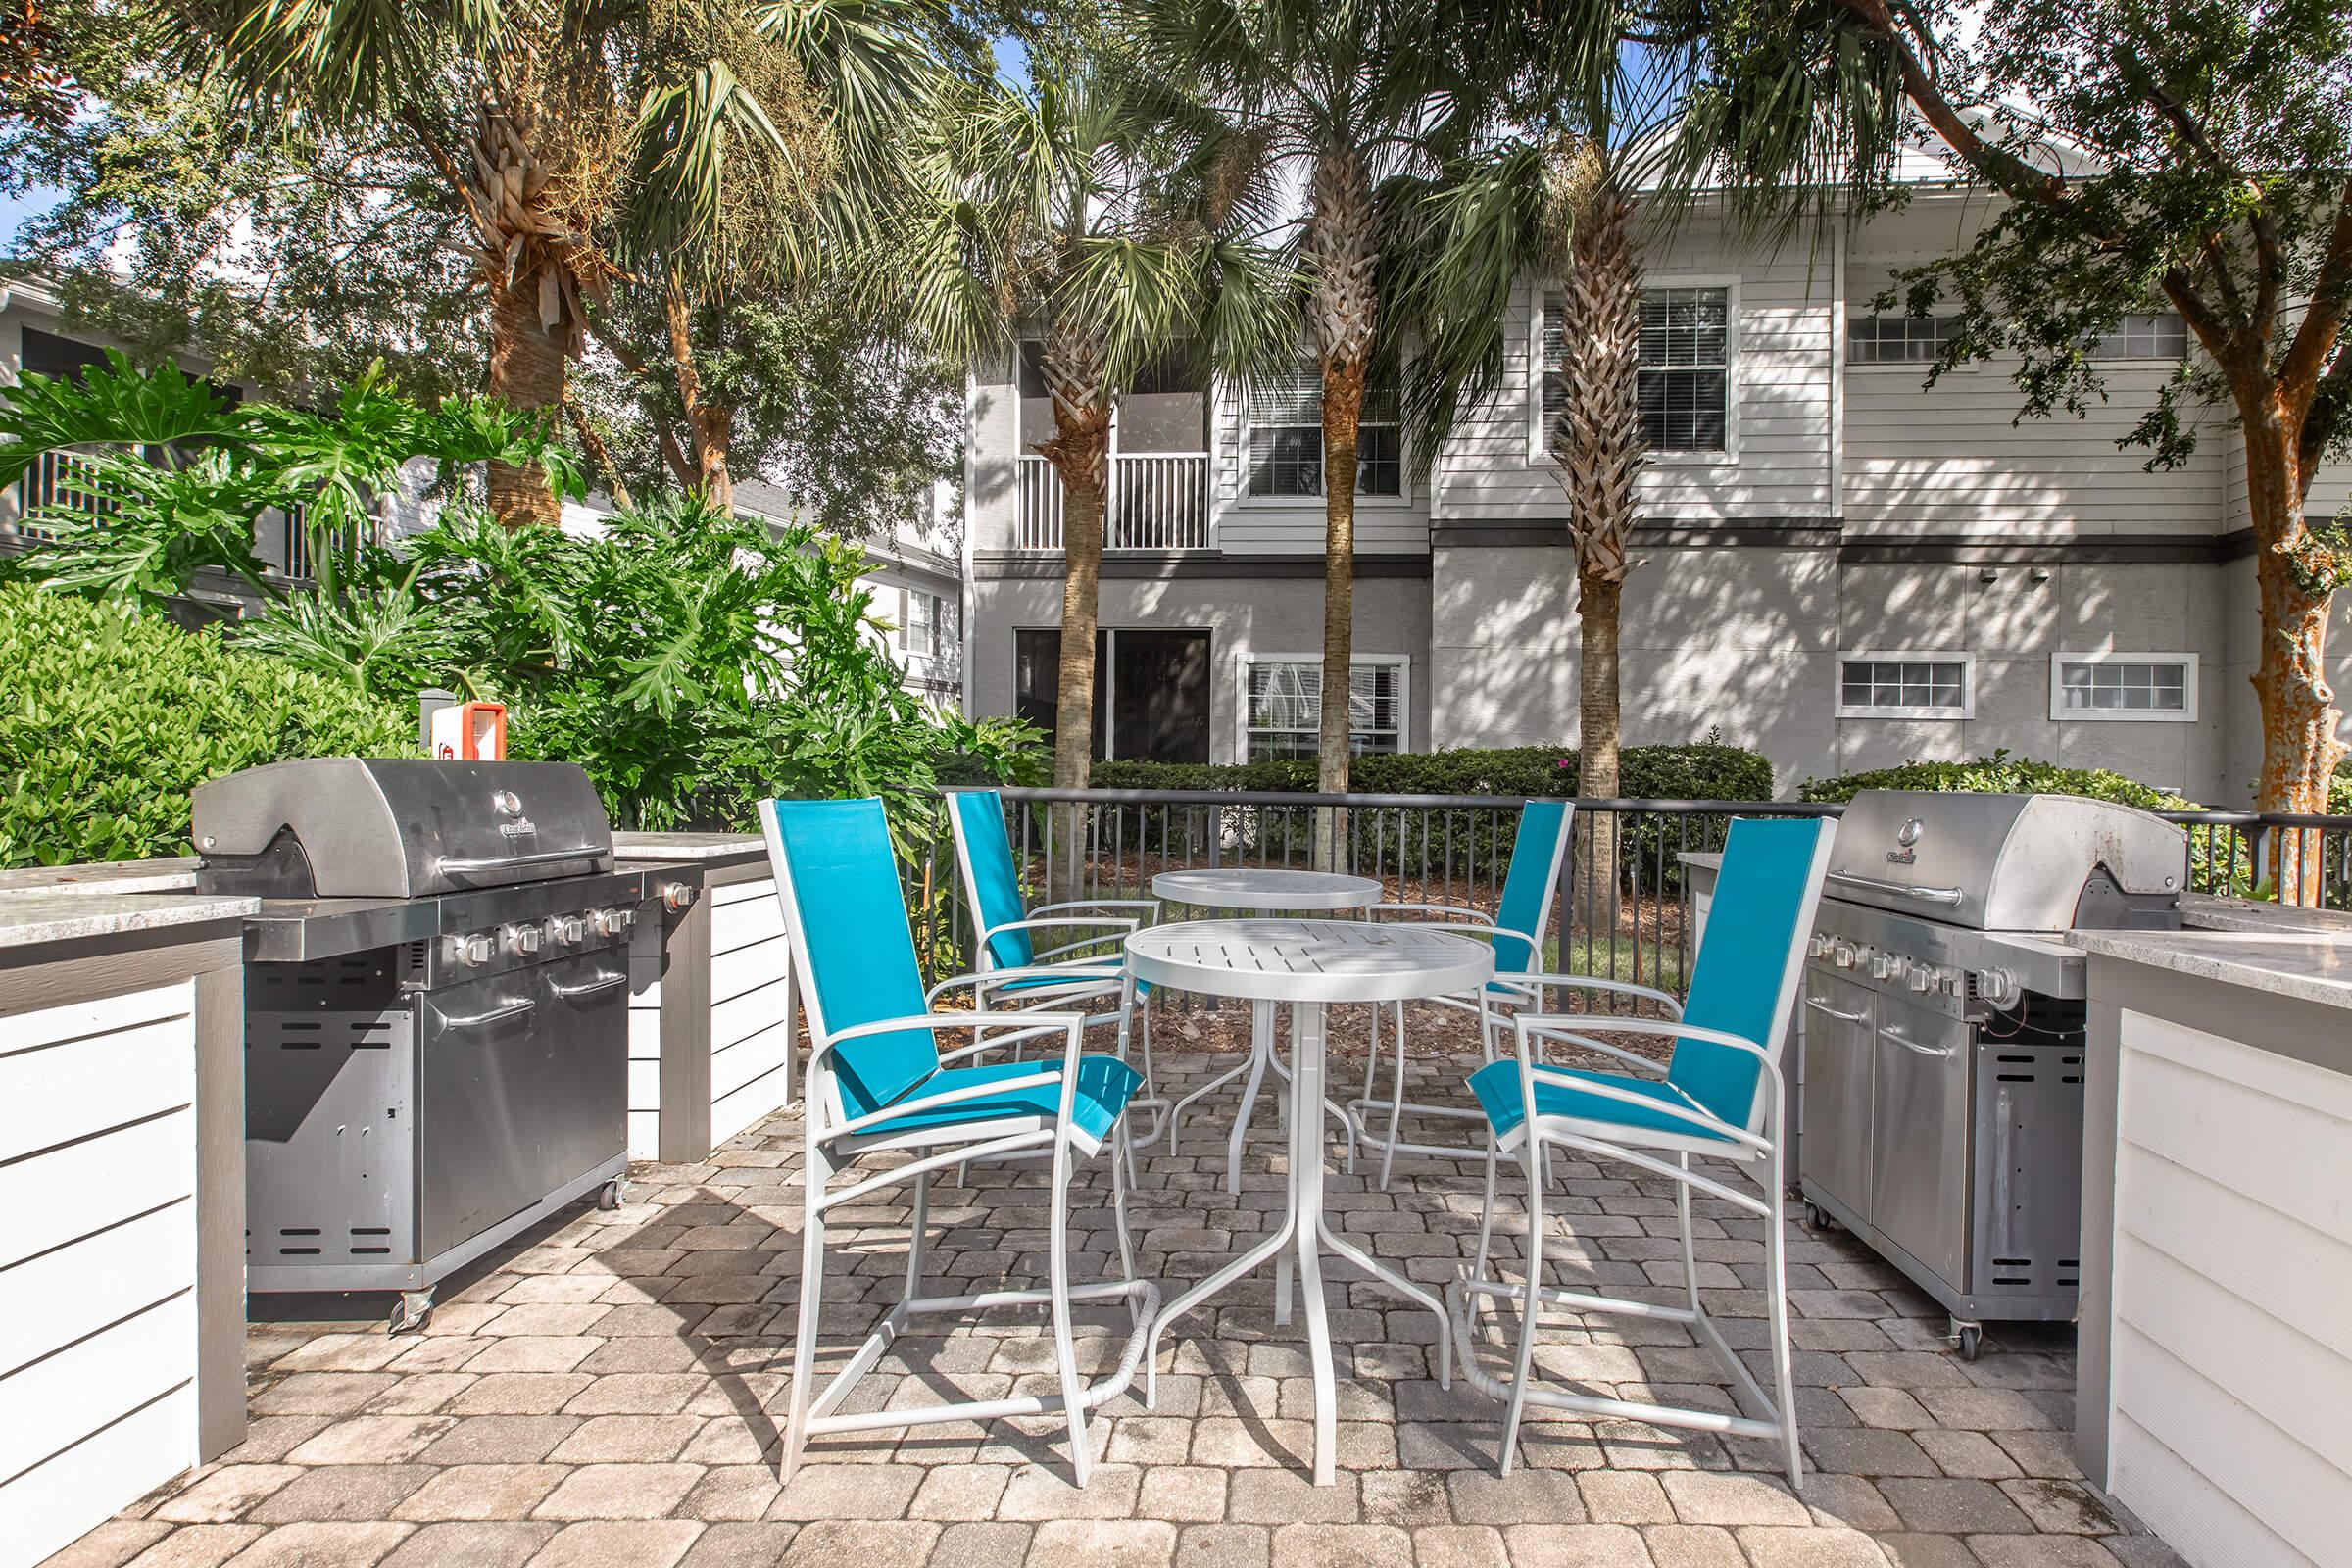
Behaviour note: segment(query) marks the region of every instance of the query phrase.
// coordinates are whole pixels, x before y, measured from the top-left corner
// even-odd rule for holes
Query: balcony
[[[1108,551],[1206,550],[1210,547],[1207,453],[1202,451],[1116,455],[1112,458],[1103,548]],[[1061,482],[1045,458],[1025,455],[1020,459],[1019,513],[1014,546],[1024,551],[1058,552],[1063,548]]]

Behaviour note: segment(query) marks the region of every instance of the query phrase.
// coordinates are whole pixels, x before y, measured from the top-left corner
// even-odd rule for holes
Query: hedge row
[[[1571,796],[1579,793],[1579,758],[1576,751],[1553,746],[1494,749],[1456,749],[1418,754],[1367,754],[1351,760],[1350,791],[1381,794],[1485,795],[1529,798]],[[1771,799],[1774,779],[1770,762],[1759,754],[1710,740],[1697,743],[1626,748],[1621,755],[1619,795],[1627,798],[1740,801]],[[1317,765],[1313,759],[1230,764],[1194,764],[1118,760],[1096,763],[1091,776],[1095,788],[1306,793],[1316,787]]]
[[[189,633],[157,616],[140,617],[77,597],[25,586],[0,588],[0,666],[10,673],[0,700],[0,867],[142,858],[188,853],[190,793],[198,783],[246,767],[296,757],[415,755],[415,719],[401,710],[260,656],[223,647],[217,627]]]

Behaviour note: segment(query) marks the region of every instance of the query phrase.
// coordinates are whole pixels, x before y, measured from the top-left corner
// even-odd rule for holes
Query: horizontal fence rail
[[[1499,796],[1010,788],[1003,790],[1010,837],[1031,901],[1149,897],[1152,877],[1162,871],[1221,867],[1308,867],[1314,863],[1319,817],[1333,812],[1338,869],[1379,880],[1386,901],[1449,905],[1493,914],[1499,904],[1523,798]],[[1719,850],[1734,816],[1838,817],[1838,804],[1579,798],[1544,946],[1546,966],[1626,980],[1684,995],[1695,937],[1683,856]],[[2292,834],[2323,906],[2352,909],[2352,817],[2179,810],[2157,813],[2188,833],[2190,892],[2271,900],[2278,894],[2264,872],[2278,834]],[[973,924],[956,879],[952,843],[941,838],[916,873],[923,894],[914,903],[934,979],[972,964]]]

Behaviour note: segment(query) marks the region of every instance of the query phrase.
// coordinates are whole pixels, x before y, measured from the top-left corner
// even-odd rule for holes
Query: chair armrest
[[[1160,907],[1160,901],[1153,899],[1104,899],[1097,900],[1066,901],[1031,906],[1026,913],[1033,918],[1061,910],[1084,909],[1132,909],[1143,911],[1141,923],[1150,924],[1156,922]]]
[[[1132,916],[1057,916],[1045,918],[1027,918],[994,925],[979,934],[983,944],[998,934],[1010,931],[1072,928],[1095,926],[1132,931],[1139,927],[1140,921]]]
[[[1377,919],[1383,913],[1413,912],[1440,914],[1449,917],[1449,923],[1468,923],[1491,929],[1494,927],[1494,917],[1474,907],[1434,903],[1396,902],[1382,902],[1369,906],[1368,912]]]
[[[1120,960],[1106,957],[1098,964],[1080,962],[1047,965],[1035,964],[962,973],[943,979],[925,993],[926,1005],[933,1004],[940,996],[960,988],[971,988],[976,995],[1010,982],[1033,979],[1050,979],[1068,982],[1072,987],[1090,979],[1106,984],[1118,984],[1124,975]]]
[[[1581,1034],[1562,1029],[1542,1028],[1538,1032],[1543,1040],[1566,1042],[1587,1050],[1618,1059],[1643,1072],[1662,1077],[1669,1070],[1665,1064],[1623,1048],[1615,1047]]]
[[[1542,989],[1601,991],[1638,997],[1653,1001],[1668,1009],[1670,1018],[1680,1019],[1683,1011],[1683,1004],[1671,995],[1655,988],[1630,982],[1564,972],[1524,972],[1507,977],[1512,983]],[[1511,933],[1524,939],[1523,933]]]

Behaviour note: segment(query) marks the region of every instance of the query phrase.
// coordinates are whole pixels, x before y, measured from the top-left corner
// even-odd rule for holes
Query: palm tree
[[[959,362],[1012,349],[1023,330],[1036,330],[1054,432],[1036,446],[1060,481],[1065,574],[1056,702],[1054,786],[1082,790],[1090,774],[1099,580],[1108,498],[1111,424],[1118,399],[1145,371],[1178,355],[1194,369],[1250,375],[1287,349],[1297,331],[1289,270],[1241,237],[1267,220],[1258,153],[1216,119],[1153,83],[1131,60],[1059,60],[1038,56],[1028,93],[998,84],[967,93],[943,116],[926,159],[932,201],[912,241],[911,313],[927,333]]]
[[[513,407],[554,414],[564,401],[568,363],[584,351],[589,308],[620,274],[612,253],[613,228],[632,193],[632,173],[662,176],[671,208],[710,210],[729,142],[760,141],[775,159],[808,163],[809,153],[779,128],[807,122],[794,103],[762,105],[746,78],[798,95],[805,83],[800,72],[738,71],[744,52],[790,25],[789,18],[826,0],[702,0],[702,4],[657,5],[648,0],[425,0],[390,6],[370,0],[174,0],[186,67],[222,72],[262,113],[395,126],[438,174],[468,234],[488,302],[488,391]],[[490,466],[490,504],[508,524],[556,521],[558,503],[538,468]],[[659,156],[641,170],[638,151],[651,141]]]
[[[1319,789],[1344,792],[1348,779],[1354,518],[1359,426],[1368,384],[1394,375],[1402,385],[1405,430],[1416,475],[1428,476],[1459,412],[1493,391],[1500,379],[1503,307],[1544,241],[1544,160],[1512,141],[1517,116],[1542,95],[1587,94],[1615,76],[1622,21],[1610,0],[1492,6],[1381,0],[1165,0],[1136,18],[1143,31],[1255,137],[1304,196],[1286,223],[1305,279],[1304,336],[1320,376],[1326,527],[1324,633],[1319,724]],[[1329,862],[1345,824],[1332,812],[1318,828],[1317,857]]]

